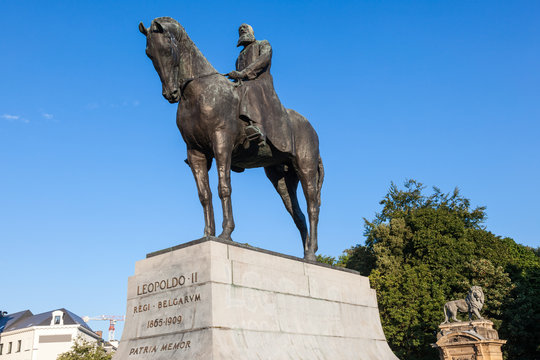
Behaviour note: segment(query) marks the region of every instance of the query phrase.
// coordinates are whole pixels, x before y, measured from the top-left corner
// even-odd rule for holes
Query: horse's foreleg
[[[231,198],[231,194],[232,190],[231,185],[231,179],[230,175],[231,171],[231,165],[232,147],[229,143],[222,134],[217,134],[214,144],[214,156],[216,160],[216,165],[218,173],[218,179],[219,183],[218,187],[219,195],[222,203],[223,215],[222,233],[218,236],[223,239],[231,240],[231,234],[235,227],[233,216]]]
[[[205,225],[204,234],[206,236],[215,236],[215,224],[212,201],[212,195],[209,184],[208,171],[210,158],[209,160],[201,151],[187,149],[187,153],[188,157],[188,161],[195,179],[197,187],[199,198],[204,210]]]
[[[299,205],[297,197],[297,188],[299,180],[297,174],[292,170],[284,171],[283,165],[265,167],[265,171],[266,175],[272,183],[277,191],[279,193],[286,208],[292,217],[300,233],[303,245],[305,246],[309,236],[305,217]]]

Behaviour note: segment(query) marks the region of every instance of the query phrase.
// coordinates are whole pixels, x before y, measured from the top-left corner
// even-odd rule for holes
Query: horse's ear
[[[154,21],[154,24],[155,32],[162,33],[164,33],[164,29],[160,23],[156,21]]]
[[[143,23],[144,22],[140,22],[139,26],[139,30],[143,35],[147,36],[148,32],[147,27],[146,29]]]

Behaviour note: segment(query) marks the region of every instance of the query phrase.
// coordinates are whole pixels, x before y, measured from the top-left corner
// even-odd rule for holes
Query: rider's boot
[[[263,132],[259,126],[255,123],[254,122],[250,122],[248,126],[245,127],[245,131],[246,137],[249,142],[256,141],[259,146],[264,144],[265,142],[265,136]]]

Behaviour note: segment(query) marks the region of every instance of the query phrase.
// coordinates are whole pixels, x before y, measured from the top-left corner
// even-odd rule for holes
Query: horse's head
[[[142,22],[139,25],[139,30],[147,39],[146,52],[147,56],[151,59],[162,83],[162,95],[171,103],[177,103],[180,99],[180,91],[178,82],[179,78],[180,56],[178,47],[178,43],[180,34],[180,25],[172,18],[163,17],[154,19],[149,28],[145,28]]]

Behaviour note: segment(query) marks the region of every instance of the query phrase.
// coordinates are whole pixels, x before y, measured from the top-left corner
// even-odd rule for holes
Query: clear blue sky
[[[272,70],[278,94],[285,105],[305,115],[318,131],[326,172],[320,219],[320,253],[337,256],[344,249],[364,241],[362,217],[372,218],[392,181],[400,184],[410,177],[448,192],[457,185],[474,206],[487,205],[487,229],[530,246],[540,246],[540,140],[540,3],[536,1],[395,1],[231,1],[1,1],[0,78],[0,225],[2,284],[0,290],[0,309],[13,312],[29,308],[36,313],[63,306],[80,315],[124,314],[127,279],[133,272],[134,263],[150,252],[202,237],[203,217],[191,172],[183,162],[186,150],[175,124],[176,107],[162,98],[160,81],[144,51],[145,40],[136,27],[141,20],[148,26],[154,17],[171,16],[178,20],[217,70],[226,73],[234,68],[238,25],[246,21],[254,26],[256,38],[269,40],[274,50]],[[232,236],[235,241],[302,257],[299,235],[261,168],[233,175],[233,203],[237,228]],[[217,225],[222,223],[214,168],[212,174]],[[107,329],[106,323],[90,323],[94,329]],[[265,222],[253,212],[264,211]]]

